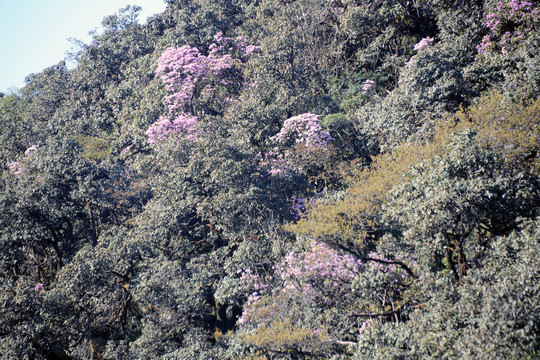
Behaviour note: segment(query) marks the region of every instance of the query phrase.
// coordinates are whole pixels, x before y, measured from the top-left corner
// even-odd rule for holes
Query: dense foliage
[[[369,0],[167,0],[167,10],[140,25],[133,5],[103,19],[103,28],[71,55],[78,65],[71,70],[62,62],[28,78],[23,88],[0,98],[0,358],[5,359],[471,359],[540,358],[540,96],[540,2],[515,0]]]

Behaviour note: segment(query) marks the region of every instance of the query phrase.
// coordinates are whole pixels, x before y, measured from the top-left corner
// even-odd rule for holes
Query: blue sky
[[[25,77],[32,73],[38,73],[47,67],[56,64],[66,57],[66,52],[72,47],[67,38],[76,38],[86,42],[90,41],[88,34],[91,30],[99,28],[104,17],[114,13],[130,4],[142,6],[142,10],[139,16],[139,22],[144,23],[147,17],[165,10],[165,4],[163,0],[14,0],[0,0],[0,92],[7,92],[11,88],[19,88],[23,86]]]

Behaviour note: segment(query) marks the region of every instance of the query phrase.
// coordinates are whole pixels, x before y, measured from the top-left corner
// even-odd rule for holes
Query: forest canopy
[[[73,56],[77,66],[69,70],[63,61],[27,78],[24,87],[0,98],[0,358],[7,359],[507,359],[540,358],[540,154],[540,2],[536,0],[368,0],[167,0],[167,9],[140,25],[137,6],[130,6],[104,18],[101,30]]]

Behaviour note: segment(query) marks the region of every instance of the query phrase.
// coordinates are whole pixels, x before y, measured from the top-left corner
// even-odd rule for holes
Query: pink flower
[[[189,140],[196,140],[196,128],[198,123],[198,119],[196,116],[192,116],[185,114],[181,114],[171,122],[170,118],[161,116],[158,121],[151,125],[146,132],[148,139],[148,143],[153,144],[167,140],[171,134],[183,133],[186,134]]]
[[[207,106],[215,106],[214,110],[219,111],[237,101],[236,96],[242,83],[234,71],[230,71],[233,67],[246,61],[249,54],[257,50],[257,46],[250,45],[246,46],[244,37],[233,38],[225,37],[221,32],[214,36],[215,43],[210,45],[208,55],[204,55],[199,49],[186,45],[179,48],[168,47],[157,61],[158,65],[155,72],[162,80],[168,93],[165,99],[168,109],[168,116],[163,116],[147,130],[148,142],[153,143],[160,142],[168,138],[171,134],[185,132],[189,140],[197,140],[194,132],[197,124],[197,117],[190,114],[205,114]],[[224,97],[218,98],[216,93],[218,89],[222,91],[224,86],[227,92]]]
[[[31,155],[37,151],[39,147],[38,145],[34,145],[26,149],[25,154],[26,156],[30,156]]]
[[[34,288],[34,292],[35,291],[39,293],[41,293],[45,291],[44,288],[44,284],[42,283],[37,283]]]
[[[368,320],[364,322],[359,330],[359,333],[361,333],[365,331],[368,327],[371,327],[372,320]]]
[[[11,172],[15,175],[19,175],[23,173],[24,171],[24,169],[20,162],[12,162],[8,164],[8,168],[9,167]]]
[[[320,124],[321,121],[319,115],[309,113],[305,113],[285,120],[279,133],[269,139],[278,143],[284,143],[292,141],[295,143],[301,143],[308,146],[325,146],[334,140],[329,133],[323,130]]]
[[[365,95],[375,95],[375,91],[374,87],[375,85],[375,81],[369,79],[364,81],[363,86],[362,94]]]
[[[130,145],[126,147],[121,151],[121,155],[122,154],[124,155],[129,153],[132,149],[133,145]]]
[[[425,47],[428,46],[432,45],[434,39],[430,37],[425,37],[427,38],[424,38],[418,43],[414,45],[414,49],[415,51],[419,51]]]

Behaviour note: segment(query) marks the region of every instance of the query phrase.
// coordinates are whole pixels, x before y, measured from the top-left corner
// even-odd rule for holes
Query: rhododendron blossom
[[[133,145],[129,145],[125,147],[121,152],[122,156],[123,155],[129,154],[132,151],[133,147]]]
[[[26,170],[22,163],[21,162],[15,161],[13,162],[7,164],[7,165],[12,174],[16,175],[20,175],[24,173]],[[25,150],[24,155],[24,159],[30,159],[33,155],[37,153],[39,146],[35,144]]]
[[[158,66],[155,73],[160,76],[165,85],[167,90],[171,93],[166,99],[170,112],[178,111],[184,105],[188,104],[192,99],[197,83],[201,77],[207,74],[208,70],[208,65],[206,57],[200,53],[198,49],[190,47],[186,45],[177,49],[173,48],[168,48],[158,60]]]
[[[269,175],[274,176],[280,175],[287,176],[293,173],[296,173],[302,169],[297,167],[286,160],[286,154],[289,152],[285,152],[285,155],[279,151],[280,150],[276,147],[271,150],[263,154],[259,152],[255,157],[255,161],[258,162],[259,170],[265,170]]]
[[[39,146],[38,145],[34,145],[26,149],[25,154],[27,156],[29,156],[33,154],[38,151]]]
[[[540,21],[539,10],[539,6],[533,6],[533,2],[514,0],[507,0],[498,2],[492,13],[486,14],[486,21],[485,25],[489,31],[489,34],[484,36],[480,44],[476,46],[478,54],[484,57],[493,52],[500,52],[505,55],[512,51],[518,43],[524,40]]]
[[[414,45],[414,49],[415,51],[419,51],[424,48],[433,44],[434,39],[430,37],[425,37],[427,38],[423,38],[421,41]]]
[[[320,124],[320,117],[317,115],[309,113],[305,113],[285,120],[279,133],[269,139],[277,143],[286,144],[292,142],[298,144],[300,143],[309,146],[327,146],[330,142],[334,140],[329,133],[323,130]]]
[[[369,79],[364,81],[363,86],[362,94],[365,95],[375,95],[375,81]]]
[[[19,175],[23,173],[24,171],[24,169],[20,162],[12,162],[8,164],[8,166],[11,172],[15,175]]]
[[[244,37],[230,38],[218,33],[214,38],[216,42],[210,45],[208,55],[204,55],[199,49],[186,45],[179,48],[168,48],[158,60],[158,65],[156,73],[164,83],[169,94],[165,99],[169,113],[167,117],[163,116],[147,130],[148,142],[154,144],[164,140],[174,133],[186,133],[189,139],[194,140],[198,116],[188,114],[204,115],[209,108],[215,112],[236,101],[236,96],[243,84],[240,77],[232,71],[234,65],[244,63],[249,55],[259,48],[252,45],[246,46]]]
[[[335,250],[322,243],[312,242],[310,250],[303,254],[291,252],[274,268],[274,277],[282,286],[279,296],[288,298],[292,297],[306,303],[321,304],[329,304],[343,298],[350,289],[352,282],[362,267],[362,262],[351,255],[341,255]],[[269,285],[263,283],[257,278],[252,277],[250,272],[248,276],[242,275],[247,281],[248,288],[257,289],[248,296],[248,300],[244,307],[244,311],[238,323],[243,324],[247,322],[265,322],[264,315],[270,312],[260,308],[267,306],[260,303],[260,299],[269,294]]]
[[[303,171],[304,164],[296,158],[309,155],[316,158],[323,153],[328,151],[330,143],[335,139],[328,132],[323,130],[320,124],[320,116],[309,113],[305,113],[285,120],[279,133],[274,136],[270,137],[270,141],[277,145],[273,150],[268,152],[263,156],[259,155],[257,158],[260,168],[267,169],[268,173],[273,176],[280,175],[286,176],[293,172]]]
[[[44,284],[42,283],[37,283],[34,288],[35,291],[39,292],[43,292],[44,290]]]
[[[215,37],[216,42],[210,45],[208,57],[204,55],[196,48],[186,45],[177,49],[173,48],[168,48],[158,60],[158,65],[156,73],[166,85],[166,89],[171,93],[166,99],[170,112],[176,112],[186,110],[185,107],[189,107],[192,103],[196,94],[197,88],[199,83],[210,75],[221,75],[227,70],[231,68],[235,62],[243,63],[245,57],[258,49],[256,46],[246,46],[243,37],[233,38],[224,37],[219,32]],[[223,79],[219,83],[229,85],[230,81]]]
[[[187,134],[189,140],[194,140],[196,136],[197,117],[183,114],[179,116],[171,122],[170,118],[161,116],[154,124],[153,123],[146,132],[150,144],[164,141],[168,139],[171,134],[183,133]]]
[[[241,285],[249,293],[239,324],[250,323],[254,324],[271,322],[275,316],[269,315],[279,313],[278,307],[280,303],[285,304],[294,303],[306,308],[311,307],[317,309],[334,307],[339,301],[343,307],[346,301],[352,306],[355,300],[351,294],[353,282],[361,272],[368,271],[386,274],[392,281],[397,283],[411,275],[396,263],[404,260],[400,256],[394,261],[374,253],[369,254],[369,262],[365,263],[349,254],[343,254],[323,243],[312,241],[309,249],[305,253],[290,252],[273,268],[274,272],[272,277],[267,276],[267,280],[273,280],[274,290],[257,275],[253,274],[248,270],[239,270]],[[372,324],[364,322],[359,330],[360,333]],[[412,261],[412,268],[417,269],[416,263]],[[272,297],[272,301],[268,301],[268,297]],[[287,318],[287,313],[282,315]]]

